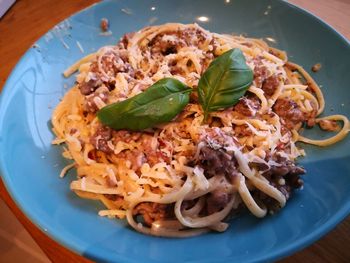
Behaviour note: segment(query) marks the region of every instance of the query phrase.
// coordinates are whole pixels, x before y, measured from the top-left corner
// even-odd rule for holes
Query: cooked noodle
[[[349,121],[345,116],[339,115],[317,118],[326,105],[320,88],[307,72],[300,66],[289,62],[285,52],[269,47],[264,41],[240,36],[222,35],[209,32],[195,24],[187,25],[173,23],[145,28],[133,34],[126,34],[117,45],[104,47],[94,54],[89,55],[65,71],[64,75],[68,76],[78,70],[77,83],[64,97],[55,110],[52,117],[53,129],[57,137],[53,144],[65,143],[63,156],[75,162],[62,170],[61,177],[75,165],[78,177],[71,184],[71,189],[81,197],[102,201],[106,208],[99,215],[126,219],[133,228],[142,233],[160,236],[182,237],[197,235],[211,230],[224,231],[228,225],[222,221],[245,207],[257,217],[264,217],[268,211],[272,212],[284,206],[295,188],[301,187],[302,183],[300,177],[305,171],[294,163],[297,157],[305,155],[304,150],[296,145],[297,141],[322,146],[333,144],[344,138],[350,130]],[[245,96],[234,106],[221,111],[211,113],[207,123],[203,123],[203,113],[194,92],[188,105],[172,122],[163,124],[143,132],[115,131],[101,125],[96,116],[96,111],[109,104],[122,101],[142,92],[158,80],[167,77],[175,78],[193,88],[197,87],[199,79],[212,60],[232,48],[241,49],[249,66],[254,71],[254,80]],[[343,127],[335,136],[324,140],[307,139],[298,133],[305,122],[311,127],[323,119],[343,122]]]

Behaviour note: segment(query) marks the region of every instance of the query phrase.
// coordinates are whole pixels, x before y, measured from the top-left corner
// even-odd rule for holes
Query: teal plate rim
[[[261,261],[274,261],[292,254],[304,248],[317,240],[334,228],[341,221],[350,214],[350,202],[348,202],[335,214],[325,223],[320,228],[306,236],[298,242],[290,244],[279,250],[270,253],[259,258],[255,258],[254,260]],[[13,190],[13,186],[9,179],[10,174],[7,174],[6,166],[2,161],[1,157],[0,168],[1,173],[0,175],[8,192],[16,204],[33,223],[46,234],[51,238],[66,248],[75,252],[81,255],[85,252],[79,244],[73,243],[61,236],[56,232],[45,231],[46,229],[40,220],[36,215],[32,213],[29,207],[27,207],[18,201],[18,195],[20,194]],[[304,15],[309,16],[316,20],[332,34],[336,34],[338,38],[350,47],[350,42],[334,28],[318,17],[304,9],[285,1],[282,2],[290,8],[294,8]],[[12,74],[21,66],[21,62],[28,56],[30,56],[29,49],[21,58],[13,69],[4,86],[0,95],[0,108],[3,108],[3,103],[8,95],[11,91],[11,87],[7,84],[12,82],[16,79],[16,75]],[[108,1],[97,3],[85,8],[78,12],[73,14],[67,18],[65,20],[80,14],[84,14],[97,5],[108,5],[112,0]],[[91,259],[100,260],[107,260],[99,254],[90,254],[88,253],[84,255]],[[121,254],[116,260],[121,260],[124,262],[135,262],[130,260]],[[53,31],[52,27],[48,32]],[[0,137],[0,142],[4,139]],[[0,117],[2,117],[1,112]]]

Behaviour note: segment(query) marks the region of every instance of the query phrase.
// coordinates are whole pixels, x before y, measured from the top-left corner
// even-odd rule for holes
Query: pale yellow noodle
[[[225,231],[229,225],[222,220],[242,202],[256,217],[264,217],[268,210],[253,198],[253,191],[259,191],[277,201],[280,207],[286,206],[286,196],[261,175],[259,171],[251,167],[251,163],[256,161],[270,165],[265,159],[268,154],[279,154],[293,163],[297,157],[305,155],[304,151],[296,145],[297,141],[322,146],[327,146],[344,139],[350,130],[349,118],[340,114],[315,119],[316,124],[323,120],[343,121],[343,128],[331,138],[320,140],[308,139],[299,134],[302,123],[296,124],[290,131],[284,132],[284,120],[275,113],[273,107],[278,99],[293,99],[304,115],[311,119],[324,112],[325,102],[321,89],[306,71],[300,66],[289,61],[286,52],[268,46],[263,40],[223,34],[212,33],[194,24],[185,25],[176,23],[169,23],[164,25],[148,27],[136,32],[129,40],[125,52],[131,67],[143,76],[136,80],[127,72],[120,72],[115,75],[104,68],[103,60],[112,54],[118,56],[118,48],[111,46],[102,47],[99,51],[83,58],[64,71],[66,78],[78,70],[77,83],[64,97],[54,111],[52,117],[53,130],[57,137],[52,144],[66,143],[63,156],[75,162],[63,169],[60,176],[63,177],[70,168],[77,167],[77,178],[69,186],[79,197],[102,201],[106,209],[99,211],[99,216],[126,218],[130,226],[142,233],[158,236],[183,237],[198,235],[212,230]],[[115,87],[111,92],[103,83],[97,90],[109,93],[108,101],[101,97],[93,98],[93,102],[100,108],[108,104],[124,100],[140,93],[156,81],[165,77],[173,77],[192,87],[197,87],[200,76],[207,68],[213,58],[232,48],[239,48],[243,53],[249,66],[254,69],[257,59],[266,67],[268,76],[277,76],[278,83],[272,95],[268,96],[255,79],[249,89],[250,96],[258,97],[260,106],[252,116],[244,116],[236,111],[234,107],[210,113],[213,121],[210,125],[203,123],[203,112],[199,103],[191,102],[173,122],[163,124],[149,130],[140,136],[151,134],[151,149],[156,152],[159,141],[168,142],[169,148],[162,148],[162,153],[171,159],[167,162],[162,160],[152,164],[148,162],[142,164],[137,172],[133,167],[138,159],[142,161],[144,156],[131,156],[136,153],[144,154],[142,137],[133,138],[131,133],[127,132],[129,141],[114,138],[108,142],[112,153],[108,154],[95,148],[91,138],[101,126],[95,113],[87,112],[87,101],[89,97],[82,95],[79,89],[80,83],[96,78],[104,82],[113,81]],[[205,172],[197,162],[202,148],[208,145],[232,155],[237,161],[237,176],[232,179],[222,174],[207,178]],[[164,37],[168,41],[176,40],[177,33],[191,31],[200,33],[203,38],[197,45],[187,46],[180,46],[178,52],[165,55],[161,58],[152,57],[148,46]],[[174,205],[174,218],[156,221],[148,227],[137,220],[134,215],[138,206],[147,203]],[[220,210],[208,215],[201,215],[206,208],[207,199],[213,192],[223,190],[230,196],[229,202]],[[280,143],[290,144],[290,151],[277,150]],[[193,202],[193,208],[182,209],[184,202]],[[97,66],[98,73],[92,71],[90,67],[93,64]],[[171,65],[177,65],[177,73],[171,69]],[[224,143],[215,141],[216,137],[223,138]],[[189,165],[190,161],[195,161],[194,167]],[[239,136],[239,130],[246,132]],[[208,52],[213,56],[208,60]]]

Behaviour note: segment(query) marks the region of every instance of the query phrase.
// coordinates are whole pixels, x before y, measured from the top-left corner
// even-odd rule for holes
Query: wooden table
[[[19,0],[0,20],[0,87],[3,86],[12,69],[23,54],[38,38],[56,24],[68,16],[98,1],[95,0],[79,0],[69,1],[39,0],[35,1],[25,0]],[[337,226],[333,231],[311,246],[298,253],[283,260],[280,262],[350,262],[350,216],[345,221]],[[90,261],[67,250],[47,236],[31,223],[15,204],[7,192],[3,184],[0,179],[0,195],[11,209],[19,220],[32,236],[42,249],[53,262],[90,262]],[[350,40],[350,0],[316,0],[312,1],[304,0],[291,0],[289,1],[307,9],[325,20]]]

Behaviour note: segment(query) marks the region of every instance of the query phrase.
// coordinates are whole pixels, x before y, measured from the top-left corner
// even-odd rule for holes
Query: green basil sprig
[[[101,123],[116,130],[125,129],[134,131],[138,131],[153,127],[157,124],[171,121],[176,115],[182,111],[185,106],[189,103],[189,95],[192,89],[176,79],[168,78],[164,78],[155,83],[143,92],[133,97],[121,102],[111,104],[104,107],[97,112],[97,115]]]
[[[251,84],[253,79],[253,73],[249,66],[246,63],[245,58],[240,49],[231,49],[213,60],[205,72],[204,72],[199,81],[198,88],[199,101],[202,106],[204,113],[204,120],[206,120],[210,112],[220,110],[235,105],[238,101],[245,93]]]

